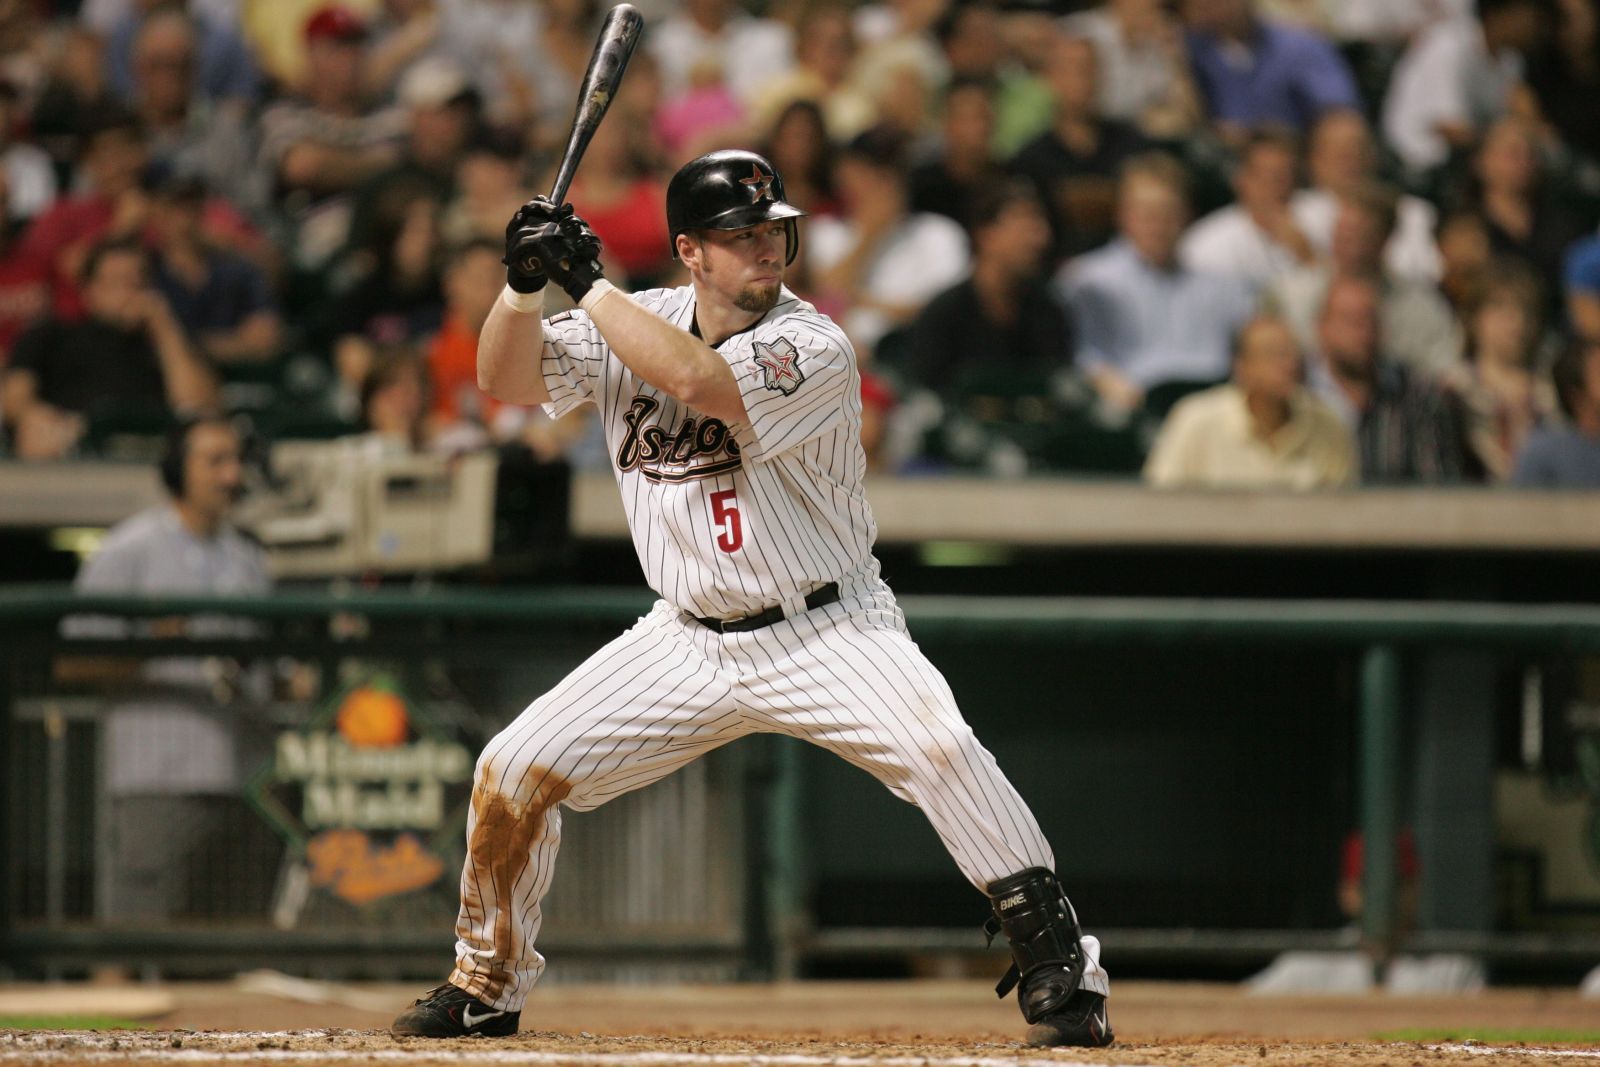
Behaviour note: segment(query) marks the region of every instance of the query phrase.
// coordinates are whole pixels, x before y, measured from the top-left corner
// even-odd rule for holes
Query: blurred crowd
[[[1600,486],[1600,0],[883,0],[856,6],[821,0],[639,0],[647,33],[568,197],[604,240],[607,275],[631,289],[683,283],[664,227],[664,180],[685,160],[716,147],[763,150],[782,172],[789,200],[810,212],[789,286],[847,328],[863,365],[864,441],[875,469],[1141,474],[1150,484],[1295,487],[1468,482]],[[229,412],[266,439],[364,432],[394,449],[515,449],[582,468],[607,463],[595,421],[496,405],[476,389],[475,336],[501,288],[504,224],[521,201],[548,187],[604,8],[593,0],[0,0],[0,434],[5,454],[22,459],[90,456],[191,412]]]

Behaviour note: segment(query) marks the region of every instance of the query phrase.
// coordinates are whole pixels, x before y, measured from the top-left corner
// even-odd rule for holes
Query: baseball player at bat
[[[798,251],[800,210],[785,202],[783,182],[767,158],[747,151],[720,151],[688,162],[668,184],[667,214],[674,254],[689,271],[690,285],[627,295],[602,277],[599,240],[571,207],[537,197],[519,209],[507,228],[508,285],[482,330],[478,354],[479,383],[501,402],[542,405],[556,418],[587,402],[599,409],[637,554],[649,584],[661,596],[651,612],[539,698],[487,745],[476,765],[452,974],[394,1021],[396,1035],[511,1035],[545,961],[534,947],[561,837],[561,809],[584,811],[662,778],[701,755],[751,732],[781,733],[819,745],[868,772],[927,815],[964,876],[992,902],[988,933],[1007,937],[1015,961],[996,991],[1017,990],[1030,1044],[1100,1046],[1112,1042],[1098,940],[1084,935],[1056,874],[1052,852],[1028,807],[966,724],[945,681],[914,644],[871,550],[877,530],[863,488],[860,382],[853,348],[838,326],[783,286],[785,270]],[[544,318],[547,281],[564,289],[578,308]]]

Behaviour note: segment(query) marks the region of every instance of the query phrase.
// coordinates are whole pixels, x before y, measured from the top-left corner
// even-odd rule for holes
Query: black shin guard
[[[984,926],[991,943],[996,934],[1005,933],[1015,962],[995,988],[1000,998],[1020,985],[1018,997],[1024,1018],[1031,1024],[1061,1008],[1078,987],[1086,965],[1077,918],[1054,873],[1038,866],[990,884],[987,890],[995,915]]]

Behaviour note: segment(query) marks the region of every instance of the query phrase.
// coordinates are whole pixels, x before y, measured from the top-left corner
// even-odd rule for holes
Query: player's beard
[[[734,305],[742,311],[764,314],[772,309],[778,300],[782,282],[775,281],[769,284],[761,285],[754,284],[743,287],[734,299]]]

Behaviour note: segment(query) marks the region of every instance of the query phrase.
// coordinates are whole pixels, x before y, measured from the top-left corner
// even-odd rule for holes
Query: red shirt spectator
[[[23,330],[46,315],[50,308],[48,276],[44,266],[37,258],[23,255],[16,242],[17,226],[13,220],[9,178],[4,170],[0,168],[0,369],[8,363],[13,343]]]
[[[498,404],[482,393],[477,384],[476,362],[478,334],[453,314],[447,314],[440,330],[431,341],[427,350],[427,367],[431,396],[430,415],[443,424],[474,418],[489,422]]]
[[[4,367],[8,361],[13,344],[19,335],[28,327],[45,316],[49,309],[50,291],[46,272],[37,261],[14,254],[0,255],[0,367]]]
[[[18,254],[33,261],[49,275],[54,313],[65,321],[82,317],[84,309],[79,289],[80,270],[91,248],[106,238],[119,239],[138,234],[146,221],[148,201],[138,182],[147,157],[142,134],[130,118],[116,115],[90,134],[81,166],[90,190],[82,194],[61,198],[36,218],[23,237]]]
[[[499,243],[481,239],[467,245],[453,255],[444,272],[443,283],[446,304],[443,325],[428,345],[426,356],[431,398],[429,416],[436,430],[457,422],[477,420],[486,426],[492,424],[495,412],[502,406],[478,389],[476,361],[479,332],[505,282]]]
[[[602,206],[574,199],[575,210],[589,221],[605,248],[630,278],[647,277],[660,271],[669,255],[670,241],[663,210],[664,190],[660,185],[646,178],[632,183],[621,199]]]
[[[626,123],[604,124],[597,130],[586,155],[585,165],[573,184],[570,198],[576,212],[588,221],[602,241],[607,259],[621,269],[636,289],[654,283],[670,265],[671,243],[664,216],[664,187],[646,175],[635,154]]]

